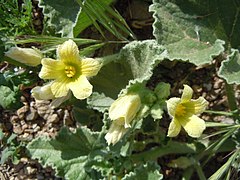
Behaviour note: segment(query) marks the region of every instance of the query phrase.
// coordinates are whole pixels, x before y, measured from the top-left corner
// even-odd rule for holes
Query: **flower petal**
[[[200,114],[206,109],[208,105],[208,101],[203,98],[204,97],[199,97],[199,98],[195,100],[191,100],[191,101],[184,104],[184,106],[188,109],[186,110],[193,113],[191,114],[196,114],[194,115]]]
[[[64,96],[59,98],[53,99],[51,103],[50,104],[51,108],[53,108],[53,109],[58,107],[64,102],[71,98],[72,93],[69,91],[67,95],[68,96]]]
[[[38,86],[34,87],[31,91],[33,97],[38,100],[49,100],[54,98],[54,96],[51,90],[51,88],[52,82],[50,82],[43,86]]]
[[[109,109],[109,115],[110,119],[118,121],[120,121],[124,120],[124,124],[125,128],[131,127],[130,123],[136,115],[141,106],[141,101],[139,95],[135,94],[129,94],[118,98],[118,99],[113,102]]]
[[[21,63],[31,66],[36,66],[40,64],[43,57],[41,51],[35,48],[27,48],[11,47],[10,50],[5,53],[5,55]]]
[[[40,73],[39,72],[39,77],[43,79],[57,79],[64,76],[65,75],[64,72],[64,64],[62,62],[49,58],[44,58],[43,60],[42,58],[41,64],[42,62],[42,67]]]
[[[58,80],[56,80],[54,81],[51,87],[51,89],[53,93],[56,98],[62,97],[67,95],[69,90],[67,78],[64,79]]]
[[[57,54],[59,57],[60,61],[61,61],[66,64],[72,63],[72,62],[80,60],[79,52],[77,44],[72,40],[70,38],[69,40],[64,42],[63,44],[58,46],[57,50]]]
[[[174,137],[178,135],[181,129],[181,125],[178,121],[178,120],[174,118],[170,124],[168,130],[168,135],[166,136],[173,137]]]
[[[97,60],[92,58],[84,58],[86,59],[82,59],[81,62],[82,63],[81,66],[81,73],[86,76],[88,77],[97,75],[98,71],[101,69],[102,63],[101,65],[100,61]]]
[[[174,98],[170,98],[170,99],[166,101],[167,105],[168,112],[170,116],[174,117],[175,115],[175,113],[177,106],[181,101],[181,99],[180,98],[172,97]]]
[[[124,126],[116,124],[117,123],[113,122],[110,127],[109,131],[108,132],[105,136],[106,142],[107,140],[108,145],[113,144],[113,145],[117,143],[124,135],[127,131],[128,130],[124,128]]]
[[[204,120],[200,118],[195,115],[192,116],[186,119],[183,119],[179,120],[179,121],[185,130],[188,134],[190,136],[196,138],[200,137],[203,132],[204,131],[206,127],[205,122]]]
[[[190,101],[192,97],[193,92],[192,88],[187,85],[184,85],[183,93],[181,97],[181,102],[184,103]]]
[[[74,81],[68,83],[68,86],[71,90],[72,91],[74,96],[78,99],[85,99],[91,95],[92,93],[92,88],[93,88],[92,86],[89,82],[85,76],[81,76]]]

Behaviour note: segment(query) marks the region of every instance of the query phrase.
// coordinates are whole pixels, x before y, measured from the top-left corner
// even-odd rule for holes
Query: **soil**
[[[28,142],[39,136],[46,135],[52,137],[54,137],[59,130],[64,124],[71,128],[76,128],[76,122],[71,116],[71,107],[61,108],[53,110],[54,109],[49,108],[50,101],[35,101],[28,90],[21,98],[24,107],[22,107],[16,111],[7,111],[3,109],[0,109],[0,123],[6,135],[13,133],[17,134],[17,140],[23,142]],[[171,96],[179,96],[184,83],[190,85],[194,90],[196,98],[202,96],[210,102],[209,109],[228,111],[228,105],[227,98],[225,94],[224,81],[217,76],[216,73],[219,67],[220,59],[215,59],[212,64],[204,67],[197,67],[191,64],[184,62],[170,62],[166,61],[159,65],[154,71],[154,73],[148,84],[149,88],[154,88],[158,82],[167,82],[171,84]],[[63,179],[55,176],[55,171],[50,167],[43,167],[35,160],[31,160],[26,153],[25,149],[23,148],[20,153],[21,155],[20,162],[15,165],[9,160],[4,164],[0,166],[0,180],[23,180],[28,179],[30,180],[39,179],[37,180],[46,179],[58,180]],[[115,6],[125,19],[139,40],[148,39],[153,39],[151,22],[152,24],[151,14],[148,13],[149,2],[139,4],[137,1],[125,0],[118,2]],[[182,170],[178,169],[174,169],[165,165],[177,156],[167,156],[158,160],[161,167],[164,179],[181,179]],[[40,8],[38,6],[37,1],[33,1],[34,8],[33,11],[33,18],[36,31],[40,33],[43,27],[43,15]],[[215,158],[211,163],[211,169],[206,170],[208,177],[225,162],[223,153]],[[232,120],[221,116],[210,116],[204,113],[201,117],[207,121],[226,122],[231,124]],[[169,125],[169,118],[165,113],[164,118],[167,118],[161,121],[161,127],[166,132]],[[238,102],[240,102],[240,89],[236,86],[236,97],[238,97]],[[183,131],[178,138],[179,140],[184,141],[186,136]],[[141,20],[147,20],[146,24],[142,26],[138,25]],[[88,37],[89,35],[89,29],[83,33],[83,36]],[[144,13],[139,15],[137,12],[141,8]],[[99,54],[104,55],[104,52],[98,52]],[[110,53],[115,50],[116,49],[111,49]]]

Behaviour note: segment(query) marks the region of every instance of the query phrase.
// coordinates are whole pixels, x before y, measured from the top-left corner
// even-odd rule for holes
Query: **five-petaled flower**
[[[113,102],[109,109],[109,116],[110,118],[113,122],[108,132],[105,137],[107,141],[108,145],[117,143],[126,132],[128,128],[132,126],[130,124],[137,114],[140,109],[141,105],[141,100],[138,94],[125,94],[127,95],[120,96],[117,100]]]
[[[168,136],[170,137],[174,137],[178,135],[180,131],[182,126],[188,134],[190,136],[196,138],[200,137],[202,133],[205,129],[206,128],[205,123],[205,121],[195,115],[202,113],[205,110],[208,105],[208,103],[203,97],[199,97],[197,100],[192,99],[193,90],[188,85],[184,85],[184,88],[183,93],[181,98],[175,98],[177,97],[170,98],[167,102],[167,108],[169,113],[173,118],[168,130]]]
[[[51,85],[51,90],[55,98],[63,97],[67,95],[70,89],[74,96],[79,99],[84,99],[88,97],[92,94],[92,86],[89,82],[87,78],[93,76],[97,74],[101,67],[101,62],[95,59],[89,58],[81,59],[79,55],[79,51],[77,46],[75,42],[71,40],[69,40],[60,45],[57,49],[57,53],[58,59],[56,60],[50,58],[46,58],[42,59],[41,64],[42,62],[42,68],[38,76],[43,79],[52,79],[54,80]]]

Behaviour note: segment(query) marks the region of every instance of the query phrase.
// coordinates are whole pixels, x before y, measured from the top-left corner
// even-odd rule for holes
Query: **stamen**
[[[66,66],[65,68],[65,72],[67,76],[67,77],[72,78],[76,73],[76,71],[74,67],[72,66]]]

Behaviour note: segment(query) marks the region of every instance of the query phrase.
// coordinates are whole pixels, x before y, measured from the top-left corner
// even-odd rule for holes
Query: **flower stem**
[[[206,110],[203,112],[211,114],[223,115],[228,116],[234,116],[236,112],[236,111],[231,112],[217,111],[213,110],[215,111],[211,110]]]
[[[155,160],[158,158],[168,154],[183,154],[192,153],[196,153],[195,150],[196,147],[192,144],[180,143],[181,142],[170,141],[166,146],[162,146],[150,149],[150,150],[142,152],[142,153],[132,155],[131,160],[136,163],[139,162],[144,161]]]
[[[237,106],[236,99],[234,94],[233,85],[232,85],[225,83],[226,95],[227,95],[229,107],[231,111],[233,111],[237,110]]]
[[[200,180],[206,180],[206,178],[203,172],[201,167],[200,167],[199,163],[196,163],[194,166],[196,170]]]

